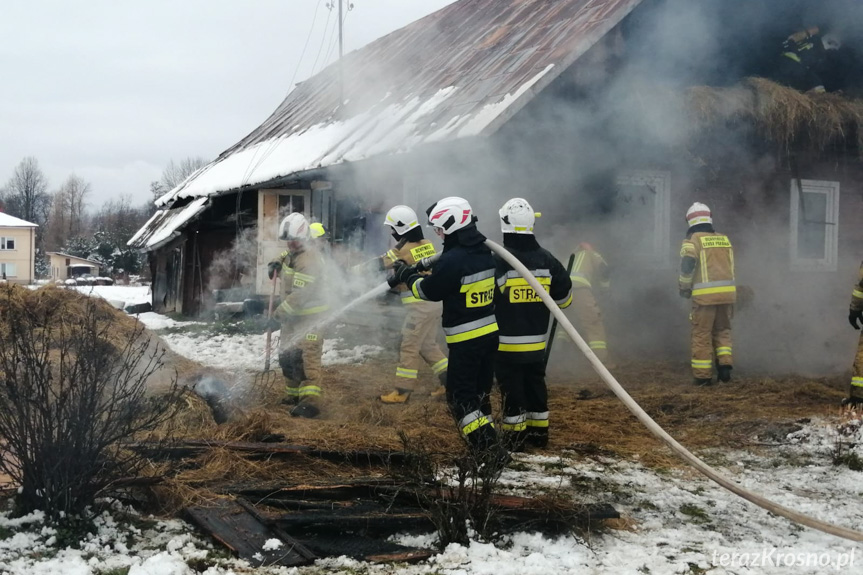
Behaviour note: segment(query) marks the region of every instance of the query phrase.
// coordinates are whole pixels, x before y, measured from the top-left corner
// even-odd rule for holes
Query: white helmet
[[[712,224],[711,212],[708,206],[702,203],[696,202],[686,211],[686,218],[687,222],[690,227],[700,224]]]
[[[432,205],[427,211],[429,222],[433,227],[442,229],[444,234],[448,235],[456,231],[469,226],[473,223],[473,218],[472,209],[467,200],[459,197],[447,197]]]
[[[387,212],[384,224],[391,227],[399,236],[403,235],[410,230],[419,226],[417,215],[414,210],[407,206],[403,205],[396,205]]]
[[[310,229],[307,221],[303,214],[299,213],[291,213],[282,220],[279,230],[279,239],[284,240],[306,240],[310,238]]]
[[[535,219],[539,216],[525,199],[519,198],[513,198],[506,202],[499,212],[501,223],[501,229],[503,233],[529,234],[533,234]]]
[[[841,48],[842,44],[841,38],[837,33],[829,32],[824,34],[821,39],[824,49],[829,51],[832,50],[837,50]]]

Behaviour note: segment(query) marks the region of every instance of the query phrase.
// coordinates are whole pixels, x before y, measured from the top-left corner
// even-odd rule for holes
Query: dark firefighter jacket
[[[514,362],[526,362],[542,361],[548,337],[549,311],[534,290],[523,277],[501,258],[496,257],[496,281],[498,289],[495,300],[496,315],[499,328],[499,353],[505,354],[498,359]],[[564,266],[548,251],[540,247],[533,235],[504,234],[504,245],[518,260],[526,266],[561,308],[567,308],[572,302],[572,282]]]
[[[413,275],[405,282],[414,296],[425,301],[443,301],[442,326],[448,344],[454,344],[497,332],[498,328],[495,317],[494,297],[495,283],[495,263],[490,249],[484,245],[485,237],[476,229],[475,224],[446,236],[442,255],[434,266],[433,273],[428,276]]]

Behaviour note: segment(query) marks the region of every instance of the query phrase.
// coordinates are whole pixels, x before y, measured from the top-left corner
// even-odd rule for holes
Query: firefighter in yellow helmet
[[[280,226],[279,238],[288,242],[288,249],[268,265],[270,279],[279,273],[281,288],[281,303],[273,315],[281,324],[279,363],[285,379],[285,397],[282,402],[293,406],[290,412],[292,416],[311,418],[318,416],[320,412],[318,401],[321,394],[321,383],[322,373],[321,360],[323,339],[315,324],[328,308],[323,296],[323,257],[311,239],[310,225],[302,214],[292,213],[284,218]]]
[[[608,358],[606,334],[601,312],[594,294],[595,289],[607,289],[610,284],[608,264],[601,254],[589,243],[580,243],[575,254],[575,258],[570,276],[572,282],[573,292],[572,313],[589,346],[601,361],[606,362]]]
[[[379,397],[382,402],[392,404],[406,403],[414,390],[420,364],[423,360],[440,380],[440,386],[431,394],[436,397],[444,395],[448,360],[439,347],[437,341],[442,305],[438,302],[424,301],[414,296],[403,283],[397,286],[402,302],[406,307],[406,313],[402,327],[402,337],[399,360],[395,375],[394,391]],[[415,212],[409,206],[399,205],[389,210],[383,224],[390,227],[392,235],[397,241],[396,246],[379,258],[381,269],[391,269],[397,260],[413,266],[422,259],[437,254],[434,245],[424,237]]]
[[[691,364],[696,385],[710,385],[712,381],[714,361],[718,366],[718,380],[725,382],[730,381],[733,363],[731,322],[736,295],[733,249],[728,236],[714,232],[710,209],[705,204],[695,202],[687,211],[686,218],[689,228],[681,249],[681,266],[679,280],[679,291],[681,296],[692,300],[691,323]]]
[[[863,333],[861,333],[852,373],[852,377],[849,396],[843,403],[855,407],[863,406]],[[858,281],[853,290],[852,295],[849,312],[849,321],[855,330],[861,329],[858,323],[863,323],[863,264],[862,262],[858,274]]]

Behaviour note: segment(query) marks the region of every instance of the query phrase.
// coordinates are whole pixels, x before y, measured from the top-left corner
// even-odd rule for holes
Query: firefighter
[[[858,407],[863,405],[863,332],[861,334],[853,367],[849,396],[844,403],[853,407]],[[849,321],[855,330],[861,329],[857,322],[863,323],[863,264],[862,262],[858,274],[858,281],[853,290],[849,313]]]
[[[496,293],[495,307],[499,330],[498,352],[495,361],[495,374],[504,399],[504,413],[502,428],[509,444],[516,448],[525,445],[547,447],[549,424],[548,396],[545,378],[545,350],[547,342],[550,313],[534,290],[523,277],[502,259],[496,257],[496,282],[499,289]],[[499,211],[504,245],[516,258],[528,268],[562,310],[573,302],[572,282],[563,265],[549,252],[539,245],[534,235],[535,212],[528,202],[521,198],[512,198]]]
[[[273,315],[281,323],[279,362],[285,381],[286,396],[282,402],[292,406],[290,414],[296,417],[314,418],[320,414],[319,400],[321,393],[321,381],[322,375],[321,358],[323,339],[315,324],[328,307],[323,297],[322,275],[324,264],[323,257],[311,238],[310,227],[305,217],[299,213],[292,213],[285,217],[280,225],[279,238],[287,241],[288,249],[268,265],[269,277],[280,276],[282,302]]]
[[[395,262],[391,285],[405,283],[413,296],[422,300],[443,302],[442,324],[449,350],[449,366],[446,384],[446,395],[449,407],[458,424],[458,428],[472,450],[485,461],[501,467],[508,461],[509,454],[499,446],[492,420],[490,396],[494,375],[494,357],[498,344],[498,327],[495,316],[494,298],[495,286],[495,261],[476,225],[476,219],[467,200],[457,197],[446,197],[427,209],[428,220],[444,243],[443,251],[430,276],[422,276],[417,268],[401,262]]]
[[[692,300],[691,323],[691,364],[696,386],[710,385],[712,381],[714,358],[717,365],[718,379],[723,382],[730,382],[733,363],[732,349],[731,322],[736,295],[733,249],[728,237],[714,231],[710,209],[706,205],[696,202],[687,210],[686,217],[689,228],[681,249],[681,267],[679,281],[679,292],[681,296]]]
[[[595,250],[590,243],[581,243],[578,247],[570,277],[573,288],[573,300],[571,309],[574,313],[578,325],[591,349],[603,363],[607,362],[608,356],[606,334],[601,312],[594,294],[594,289],[608,289],[610,285],[608,264],[600,253]]]
[[[397,286],[406,311],[403,324],[399,363],[396,369],[394,391],[379,397],[382,402],[390,404],[406,403],[413,392],[421,360],[426,362],[440,381],[440,387],[432,393],[433,397],[444,396],[448,360],[437,344],[437,337],[441,307],[439,303],[424,301],[414,296],[403,283]],[[422,259],[437,254],[434,245],[424,237],[416,213],[409,206],[399,205],[389,210],[383,224],[391,228],[391,233],[397,242],[396,246],[379,258],[381,269],[391,269],[397,260],[413,265]]]
[[[815,26],[791,34],[783,43],[781,57],[776,71],[777,81],[795,89],[805,92],[823,93],[826,91],[824,77],[826,71],[828,56],[841,48],[841,38],[834,33],[823,34],[819,27]]]

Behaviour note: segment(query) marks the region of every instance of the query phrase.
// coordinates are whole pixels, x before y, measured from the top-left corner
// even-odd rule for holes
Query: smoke
[[[749,76],[772,76],[781,55],[782,41],[795,31],[812,26],[841,32],[848,62],[859,63],[863,18],[860,4],[846,1],[770,0],[755,2],[645,0],[633,13],[490,138],[455,142],[399,157],[400,176],[382,172],[379,163],[358,163],[339,173],[343,188],[362,197],[370,219],[381,221],[388,206],[407,202],[420,214],[437,199],[453,194],[469,198],[479,218],[479,229],[494,241],[500,239],[497,211],[509,197],[525,197],[544,215],[537,223],[537,238],[564,262],[582,240],[591,242],[612,265],[612,291],[603,303],[611,355],[621,360],[675,359],[688,364],[690,302],[677,298],[678,247],[686,234],[685,209],[695,200],[712,207],[717,231],[728,233],[735,247],[738,282],[755,290],[754,303],[735,318],[735,363],[740,371],[751,373],[833,373],[844,370],[854,346],[841,321],[858,258],[844,242],[839,249],[838,272],[794,272],[789,259],[792,166],[787,151],[762,139],[749,127],[721,123],[708,132],[697,130],[681,105],[683,92],[691,86],[731,87]],[[854,172],[844,164],[807,155],[800,159],[800,178],[847,182]],[[386,244],[363,247],[381,254]]]

